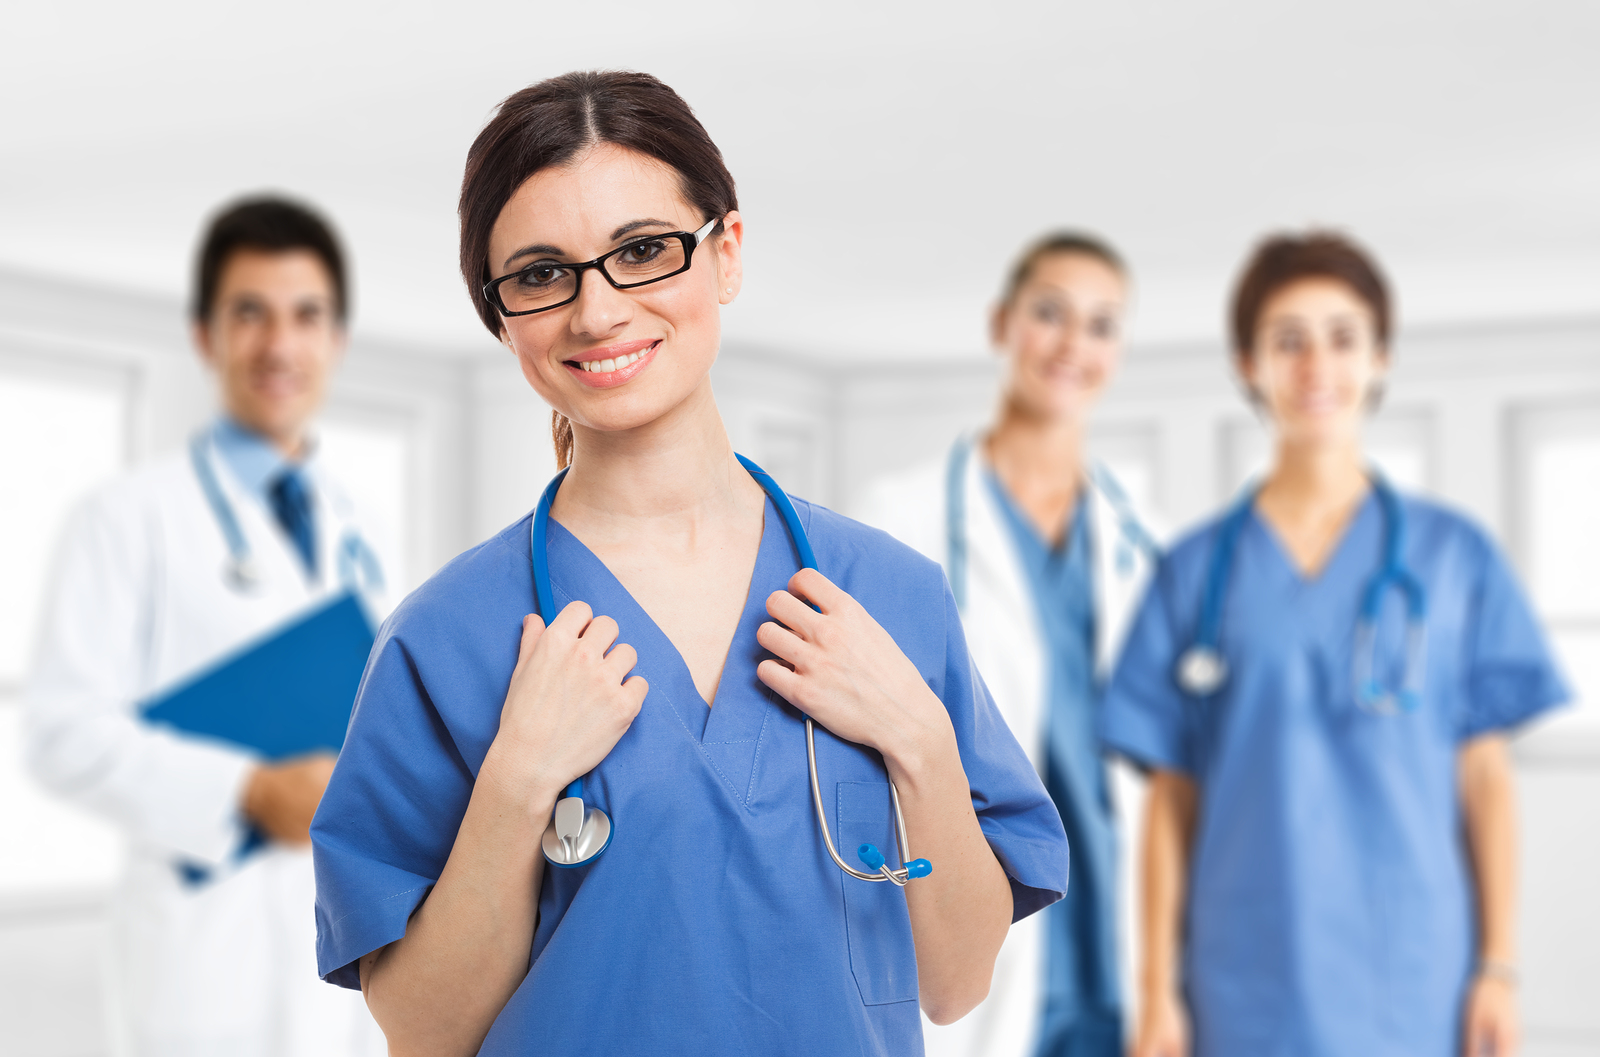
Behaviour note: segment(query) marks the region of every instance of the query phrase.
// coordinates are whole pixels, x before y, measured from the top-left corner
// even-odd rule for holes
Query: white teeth
[[[601,373],[608,373],[616,370],[616,363],[614,359],[606,359],[601,361],[598,368]]]
[[[640,357],[638,353],[634,353],[627,356],[626,363],[630,365],[633,363],[637,362]]]

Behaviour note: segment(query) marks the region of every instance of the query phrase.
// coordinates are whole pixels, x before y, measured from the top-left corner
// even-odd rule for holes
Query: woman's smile
[[[563,361],[563,366],[582,384],[592,388],[610,388],[622,385],[642,372],[652,363],[661,343],[661,339],[624,342],[589,350]]]

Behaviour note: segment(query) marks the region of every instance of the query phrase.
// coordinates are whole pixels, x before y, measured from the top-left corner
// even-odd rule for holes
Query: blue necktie
[[[314,577],[317,573],[317,558],[314,521],[310,495],[303,476],[296,468],[289,468],[272,483],[269,490],[272,508],[278,522],[294,544],[308,572]]]

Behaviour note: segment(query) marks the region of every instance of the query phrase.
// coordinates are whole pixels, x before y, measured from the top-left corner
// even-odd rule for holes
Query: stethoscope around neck
[[[598,857],[610,844],[615,829],[605,812],[584,802],[581,775],[566,788],[540,841],[543,854],[552,865],[565,868],[583,866]],[[888,881],[902,888],[911,880],[932,873],[928,859],[906,860],[908,843],[898,792],[891,778],[888,782],[898,851],[903,866],[891,869],[880,850],[870,843],[860,844],[856,854],[869,871],[853,869],[840,855],[831,837],[819,785],[813,720],[806,715],[805,724],[809,779],[818,827],[830,858],[843,872],[866,882]],[[540,614],[548,623],[557,613],[549,577],[547,536],[550,506],[568,470],[562,468],[546,487],[536,508],[530,534],[535,600]],[[764,490],[780,514],[804,568],[818,568],[807,534],[791,501],[770,475],[750,460],[736,453],[736,458]]]
[[[946,533],[947,577],[958,608],[966,612],[968,549],[966,522],[967,496],[967,466],[972,453],[972,442],[963,435],[953,444],[946,465]],[[1147,562],[1160,558],[1160,548],[1133,512],[1125,494],[1110,475],[1097,466],[1091,465],[1088,470],[1089,483],[1109,502],[1116,518],[1119,536],[1116,553],[1116,569],[1124,578],[1134,573],[1136,552],[1143,555]]]
[[[225,541],[229,554],[223,569],[223,581],[237,593],[247,595],[258,594],[264,586],[263,576],[235,512],[224,491],[213,464],[212,445],[206,433],[202,431],[191,438],[189,446],[190,460],[204,496]],[[340,539],[337,555],[339,581],[349,590],[383,591],[385,583],[380,564],[370,548],[358,533],[348,530]]]
[[[1355,701],[1363,710],[1384,715],[1413,712],[1420,704],[1426,665],[1426,595],[1421,583],[1404,563],[1404,518],[1399,498],[1382,475],[1375,471],[1369,476],[1385,522],[1381,565],[1364,586],[1353,641],[1352,670]],[[1180,689],[1193,698],[1206,699],[1218,693],[1231,678],[1230,666],[1220,647],[1221,621],[1239,538],[1249,518],[1259,487],[1249,487],[1222,521],[1214,541],[1194,639],[1179,655],[1173,676]],[[1384,594],[1389,589],[1399,590],[1406,604],[1406,658],[1402,684],[1397,687],[1386,687],[1376,678],[1376,627]]]

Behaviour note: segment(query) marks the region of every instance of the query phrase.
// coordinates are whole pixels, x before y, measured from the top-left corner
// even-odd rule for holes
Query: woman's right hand
[[[1145,1000],[1128,1057],[1188,1057],[1190,1050],[1190,1036],[1188,1018],[1181,998],[1175,994],[1167,994]]]
[[[547,628],[539,614],[525,616],[519,653],[502,710],[500,727],[484,765],[509,782],[509,787],[531,805],[552,802],[571,781],[589,772],[605,758],[636,718],[649,687],[642,676],[627,677],[638,658],[633,646],[615,643],[620,629],[613,618],[593,615],[589,605],[576,601],[566,606]]]

